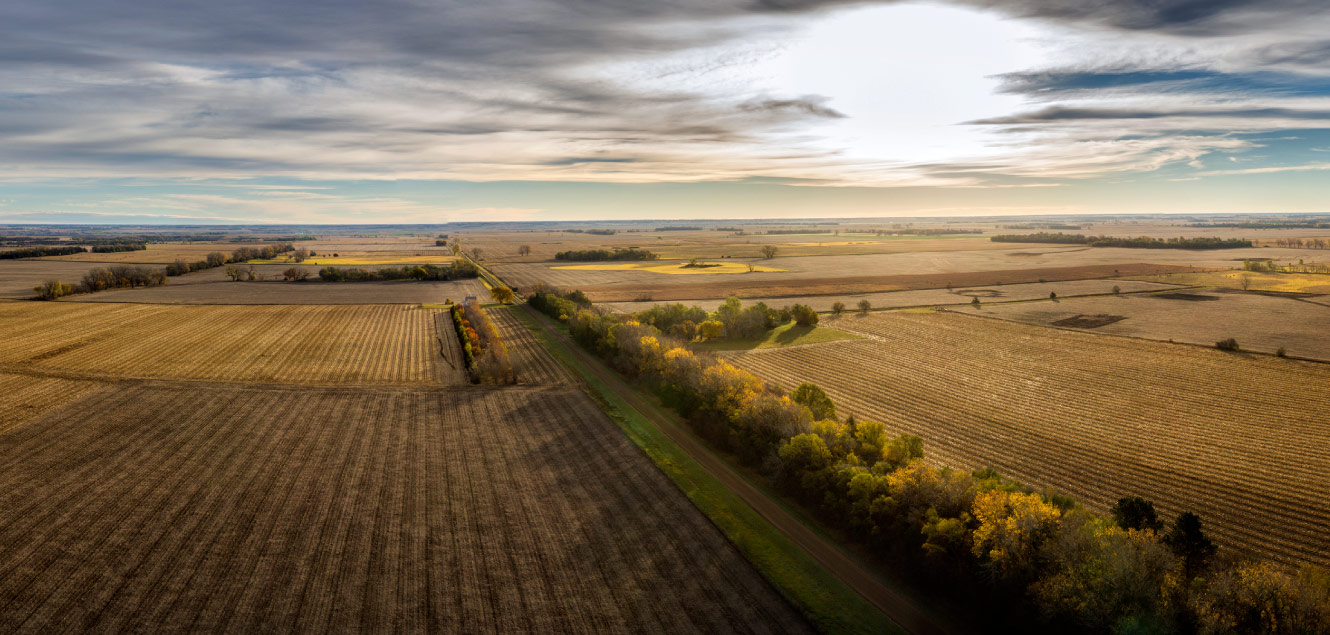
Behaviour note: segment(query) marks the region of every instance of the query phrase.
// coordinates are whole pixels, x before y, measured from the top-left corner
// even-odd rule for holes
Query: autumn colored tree
[[[494,301],[505,304],[513,302],[515,298],[515,294],[509,287],[503,286],[498,286],[491,288],[491,296]]]
[[[811,383],[805,382],[796,388],[791,395],[793,401],[807,407],[814,420],[837,419],[835,406],[833,402],[823,389]]]

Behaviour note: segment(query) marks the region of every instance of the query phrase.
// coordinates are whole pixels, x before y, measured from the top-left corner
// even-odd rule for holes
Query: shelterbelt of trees
[[[1148,501],[1124,497],[1110,519],[1090,512],[1068,497],[1032,490],[989,470],[938,469],[923,462],[924,440],[911,435],[889,436],[880,422],[839,417],[833,402],[819,387],[804,383],[790,394],[718,358],[700,353],[637,317],[619,318],[598,310],[580,293],[537,288],[528,296],[529,305],[567,324],[575,340],[628,376],[651,388],[701,435],[766,476],[775,487],[813,509],[826,523],[840,528],[893,568],[911,572],[919,584],[971,606],[988,624],[1020,626],[1021,630],[1157,633],[1330,633],[1330,575],[1319,569],[1286,570],[1271,563],[1239,561],[1223,557],[1203,534],[1201,518],[1186,512],[1165,528]]]
[[[40,300],[53,300],[64,296],[82,293],[91,293],[117,288],[131,288],[143,286],[157,286],[165,284],[167,277],[256,259],[271,258],[278,254],[293,250],[293,246],[287,242],[259,247],[244,247],[234,250],[229,256],[220,252],[211,252],[203,260],[193,263],[178,260],[159,269],[142,265],[117,265],[94,268],[85,273],[78,285],[67,284],[57,279],[48,280],[33,288]]]
[[[1076,234],[1039,232],[1031,234],[994,235],[989,239],[993,242],[1039,243],[1068,244],[1081,244],[1093,247],[1109,247],[1163,249],[1221,249],[1248,248],[1253,246],[1252,240],[1235,238],[1231,239],[1213,237],[1177,238],[1127,237],[1093,236]]]
[[[462,305],[454,305],[451,310],[452,319],[462,347],[467,369],[473,383],[511,384],[516,383],[516,376],[509,352],[498,331],[477,301],[473,300]]]
[[[641,261],[658,259],[658,255],[650,251],[633,248],[626,249],[616,248],[612,250],[603,249],[585,250],[572,250],[555,253],[555,260],[580,261]]]
[[[329,266],[320,270],[318,274],[321,280],[328,282],[354,282],[400,280],[429,280],[440,281],[475,278],[480,274],[475,264],[468,261],[457,261],[449,265],[426,265],[395,267],[386,267],[375,269],[368,269],[356,267],[342,268]]]

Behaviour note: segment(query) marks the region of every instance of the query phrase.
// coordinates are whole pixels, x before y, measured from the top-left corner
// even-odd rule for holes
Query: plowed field
[[[1221,546],[1287,563],[1330,564],[1330,451],[1330,366],[1053,329],[948,313],[910,314],[890,313],[837,323],[870,339],[728,354],[735,363],[788,388],[810,380],[826,389],[843,413],[884,421],[892,431],[921,435],[931,461],[963,468],[990,466],[1031,485],[1071,494],[1094,509],[1105,511],[1118,497],[1138,495],[1152,500],[1169,518],[1184,510],[1197,511]]]
[[[121,382],[0,434],[0,622],[8,632],[329,632],[784,632],[807,630],[803,622],[720,534],[581,392],[562,389],[366,389],[257,387]]]

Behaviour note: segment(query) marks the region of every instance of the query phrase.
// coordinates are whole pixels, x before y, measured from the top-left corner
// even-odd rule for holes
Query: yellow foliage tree
[[[1008,574],[1028,569],[1034,560],[1038,547],[1057,527],[1062,513],[1055,505],[1045,502],[1039,494],[993,490],[980,493],[975,498],[972,515],[979,523],[973,534],[973,554],[986,559],[999,573]]]

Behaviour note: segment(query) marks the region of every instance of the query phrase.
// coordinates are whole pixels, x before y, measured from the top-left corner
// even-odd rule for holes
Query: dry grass
[[[293,283],[270,280],[276,274],[269,273],[269,280],[256,282],[233,282],[229,280],[199,281],[191,280],[193,274],[180,278],[170,278],[166,286],[147,288],[115,290],[69,297],[63,302],[118,302],[203,305],[220,304],[324,304],[429,304],[442,303],[449,299],[459,302],[466,296],[488,297],[488,291],[478,279],[447,281],[402,281],[339,283],[325,283],[315,280]]]
[[[844,320],[841,326],[872,338],[793,348],[728,354],[736,363],[789,388],[807,380],[824,387],[842,412],[884,421],[892,432],[922,435],[932,461],[966,468],[990,466],[1032,485],[1069,493],[1102,513],[1119,497],[1139,495],[1155,501],[1165,515],[1196,510],[1221,545],[1289,564],[1330,564],[1330,491],[1323,485],[1330,470],[1330,420],[1330,366],[1044,328],[956,314],[880,313],[861,320]]]
[[[0,330],[7,335],[0,343],[0,364],[78,372],[96,376],[303,384],[433,384],[442,381],[431,310],[399,305],[329,306],[182,306],[121,304],[0,302]]]
[[[522,389],[437,391],[256,388],[147,385],[116,385],[0,436],[0,621],[7,632],[325,632],[333,630],[423,632],[791,632],[808,628],[712,525],[579,391]]]

